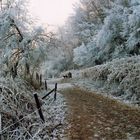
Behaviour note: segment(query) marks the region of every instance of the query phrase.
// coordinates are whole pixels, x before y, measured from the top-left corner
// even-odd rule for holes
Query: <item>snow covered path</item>
[[[136,109],[130,107],[120,103],[112,99],[112,100],[106,97],[78,89],[77,87],[73,88],[65,89],[61,92],[66,99],[66,102],[68,109],[67,117],[68,125],[67,129],[65,131],[67,134],[68,140],[94,140],[98,139],[98,140],[102,139],[106,140],[125,139],[140,139],[140,110]]]

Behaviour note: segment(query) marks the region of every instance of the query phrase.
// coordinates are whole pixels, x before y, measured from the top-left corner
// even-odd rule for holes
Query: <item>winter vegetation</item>
[[[40,140],[38,139],[60,138],[58,133],[63,133],[61,127],[60,127],[64,121],[65,110],[65,102],[61,94],[58,94],[58,99],[56,102],[52,102],[52,96],[46,101],[42,100],[40,101],[43,105],[43,111],[47,117],[45,123],[42,123],[37,113],[36,106],[34,100],[33,93],[37,92],[41,98],[46,92],[43,87],[44,80],[50,78],[62,77],[67,72],[71,71],[73,80],[77,83],[83,80],[92,81],[91,85],[100,90],[101,89],[107,93],[114,96],[130,102],[134,104],[140,105],[140,0],[81,0],[74,5],[74,9],[75,13],[69,17],[65,25],[57,28],[57,31],[48,31],[45,27],[36,25],[36,20],[28,14],[28,0],[0,0],[0,115],[2,115],[2,139],[18,140],[27,139]]]
[[[63,135],[63,127],[65,121],[64,120],[65,113],[66,111],[65,102],[62,96],[63,95],[58,94],[57,97],[57,101],[55,102],[53,101],[53,97],[52,95],[46,100],[40,100],[42,107],[43,114],[45,117],[45,123],[43,123],[38,114],[38,112],[34,99],[33,92],[36,92],[27,85],[30,83],[26,83],[20,79],[10,80],[12,79],[1,79],[0,84],[1,82],[0,88],[1,92],[0,99],[0,107],[1,105],[0,111],[2,118],[2,134],[1,139],[11,140],[24,139],[22,140],[32,139],[36,140],[41,139],[53,139],[57,138],[59,139],[64,136]],[[41,99],[42,96],[46,94],[46,91],[41,90],[43,91],[38,92],[36,91]]]
[[[34,140],[55,138],[55,137],[59,138],[62,131],[61,127],[64,120],[64,114],[65,112],[64,105],[65,107],[64,100],[61,95],[57,95],[58,99],[56,102],[53,102],[53,97],[51,97],[47,100],[41,100],[42,96],[46,95],[46,92],[43,87],[43,79],[40,68],[42,64],[45,60],[47,55],[47,50],[53,43],[53,33],[47,32],[45,28],[41,27],[37,27],[33,18],[28,15],[27,6],[27,1],[23,0],[13,0],[7,1],[0,1],[1,6],[0,13],[0,111],[1,119],[0,128],[1,130],[0,135],[0,139],[9,140],[21,140],[34,139]],[[39,117],[33,93],[37,93],[39,95],[39,99],[41,103],[43,112],[45,117],[45,123],[43,123]]]

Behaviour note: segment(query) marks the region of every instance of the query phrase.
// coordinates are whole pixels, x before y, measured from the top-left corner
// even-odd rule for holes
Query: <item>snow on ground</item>
[[[55,87],[55,83],[59,83],[57,85],[57,89],[59,90],[68,88],[72,88],[74,85],[73,84],[66,81],[65,80],[63,84],[62,81],[65,79],[63,78],[55,78],[57,79],[54,78],[52,79],[47,80],[48,86],[49,89],[53,89]]]
[[[63,79],[62,77],[60,78],[54,78],[46,79],[47,81],[47,83],[52,84],[59,82]]]
[[[44,98],[44,102],[43,109],[47,111],[44,112],[44,114],[46,121],[46,125],[49,129],[50,127],[50,132],[51,132],[50,134],[45,136],[44,139],[54,140],[61,139],[64,137],[65,137],[64,132],[64,128],[66,127],[66,123],[67,123],[65,119],[67,111],[66,103],[64,97],[59,93],[57,93],[57,98],[55,102],[54,99],[54,94],[53,92],[50,96],[45,99]],[[43,91],[42,95],[45,95],[46,93],[46,91]]]
[[[59,83],[57,87],[58,90],[70,88],[72,88],[74,86],[70,83]],[[48,88],[51,89],[55,88],[54,87],[54,84],[48,84]]]

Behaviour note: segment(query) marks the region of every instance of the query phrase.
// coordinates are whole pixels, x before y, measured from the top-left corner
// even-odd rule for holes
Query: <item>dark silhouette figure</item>
[[[72,78],[72,73],[70,71],[68,74],[68,78]]]
[[[72,73],[71,72],[67,73],[69,74],[63,75],[63,78],[72,78]]]

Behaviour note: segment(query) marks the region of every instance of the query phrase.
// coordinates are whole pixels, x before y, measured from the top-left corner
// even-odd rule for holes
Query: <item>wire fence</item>
[[[40,117],[43,122],[45,122],[45,121],[41,108],[42,104],[41,106],[39,99],[37,95],[37,93],[35,93],[34,96],[37,107],[37,109],[31,113],[23,117],[17,121],[6,127],[2,129],[2,116],[0,113],[0,137],[1,139],[1,135],[7,130],[13,126],[19,123],[26,118],[28,118],[32,115],[37,113],[38,112]],[[55,85],[55,88],[48,93],[43,97],[41,98],[44,99],[52,93],[54,92],[54,102],[56,100],[57,86],[57,82]],[[47,92],[47,82],[45,82],[45,88]]]

